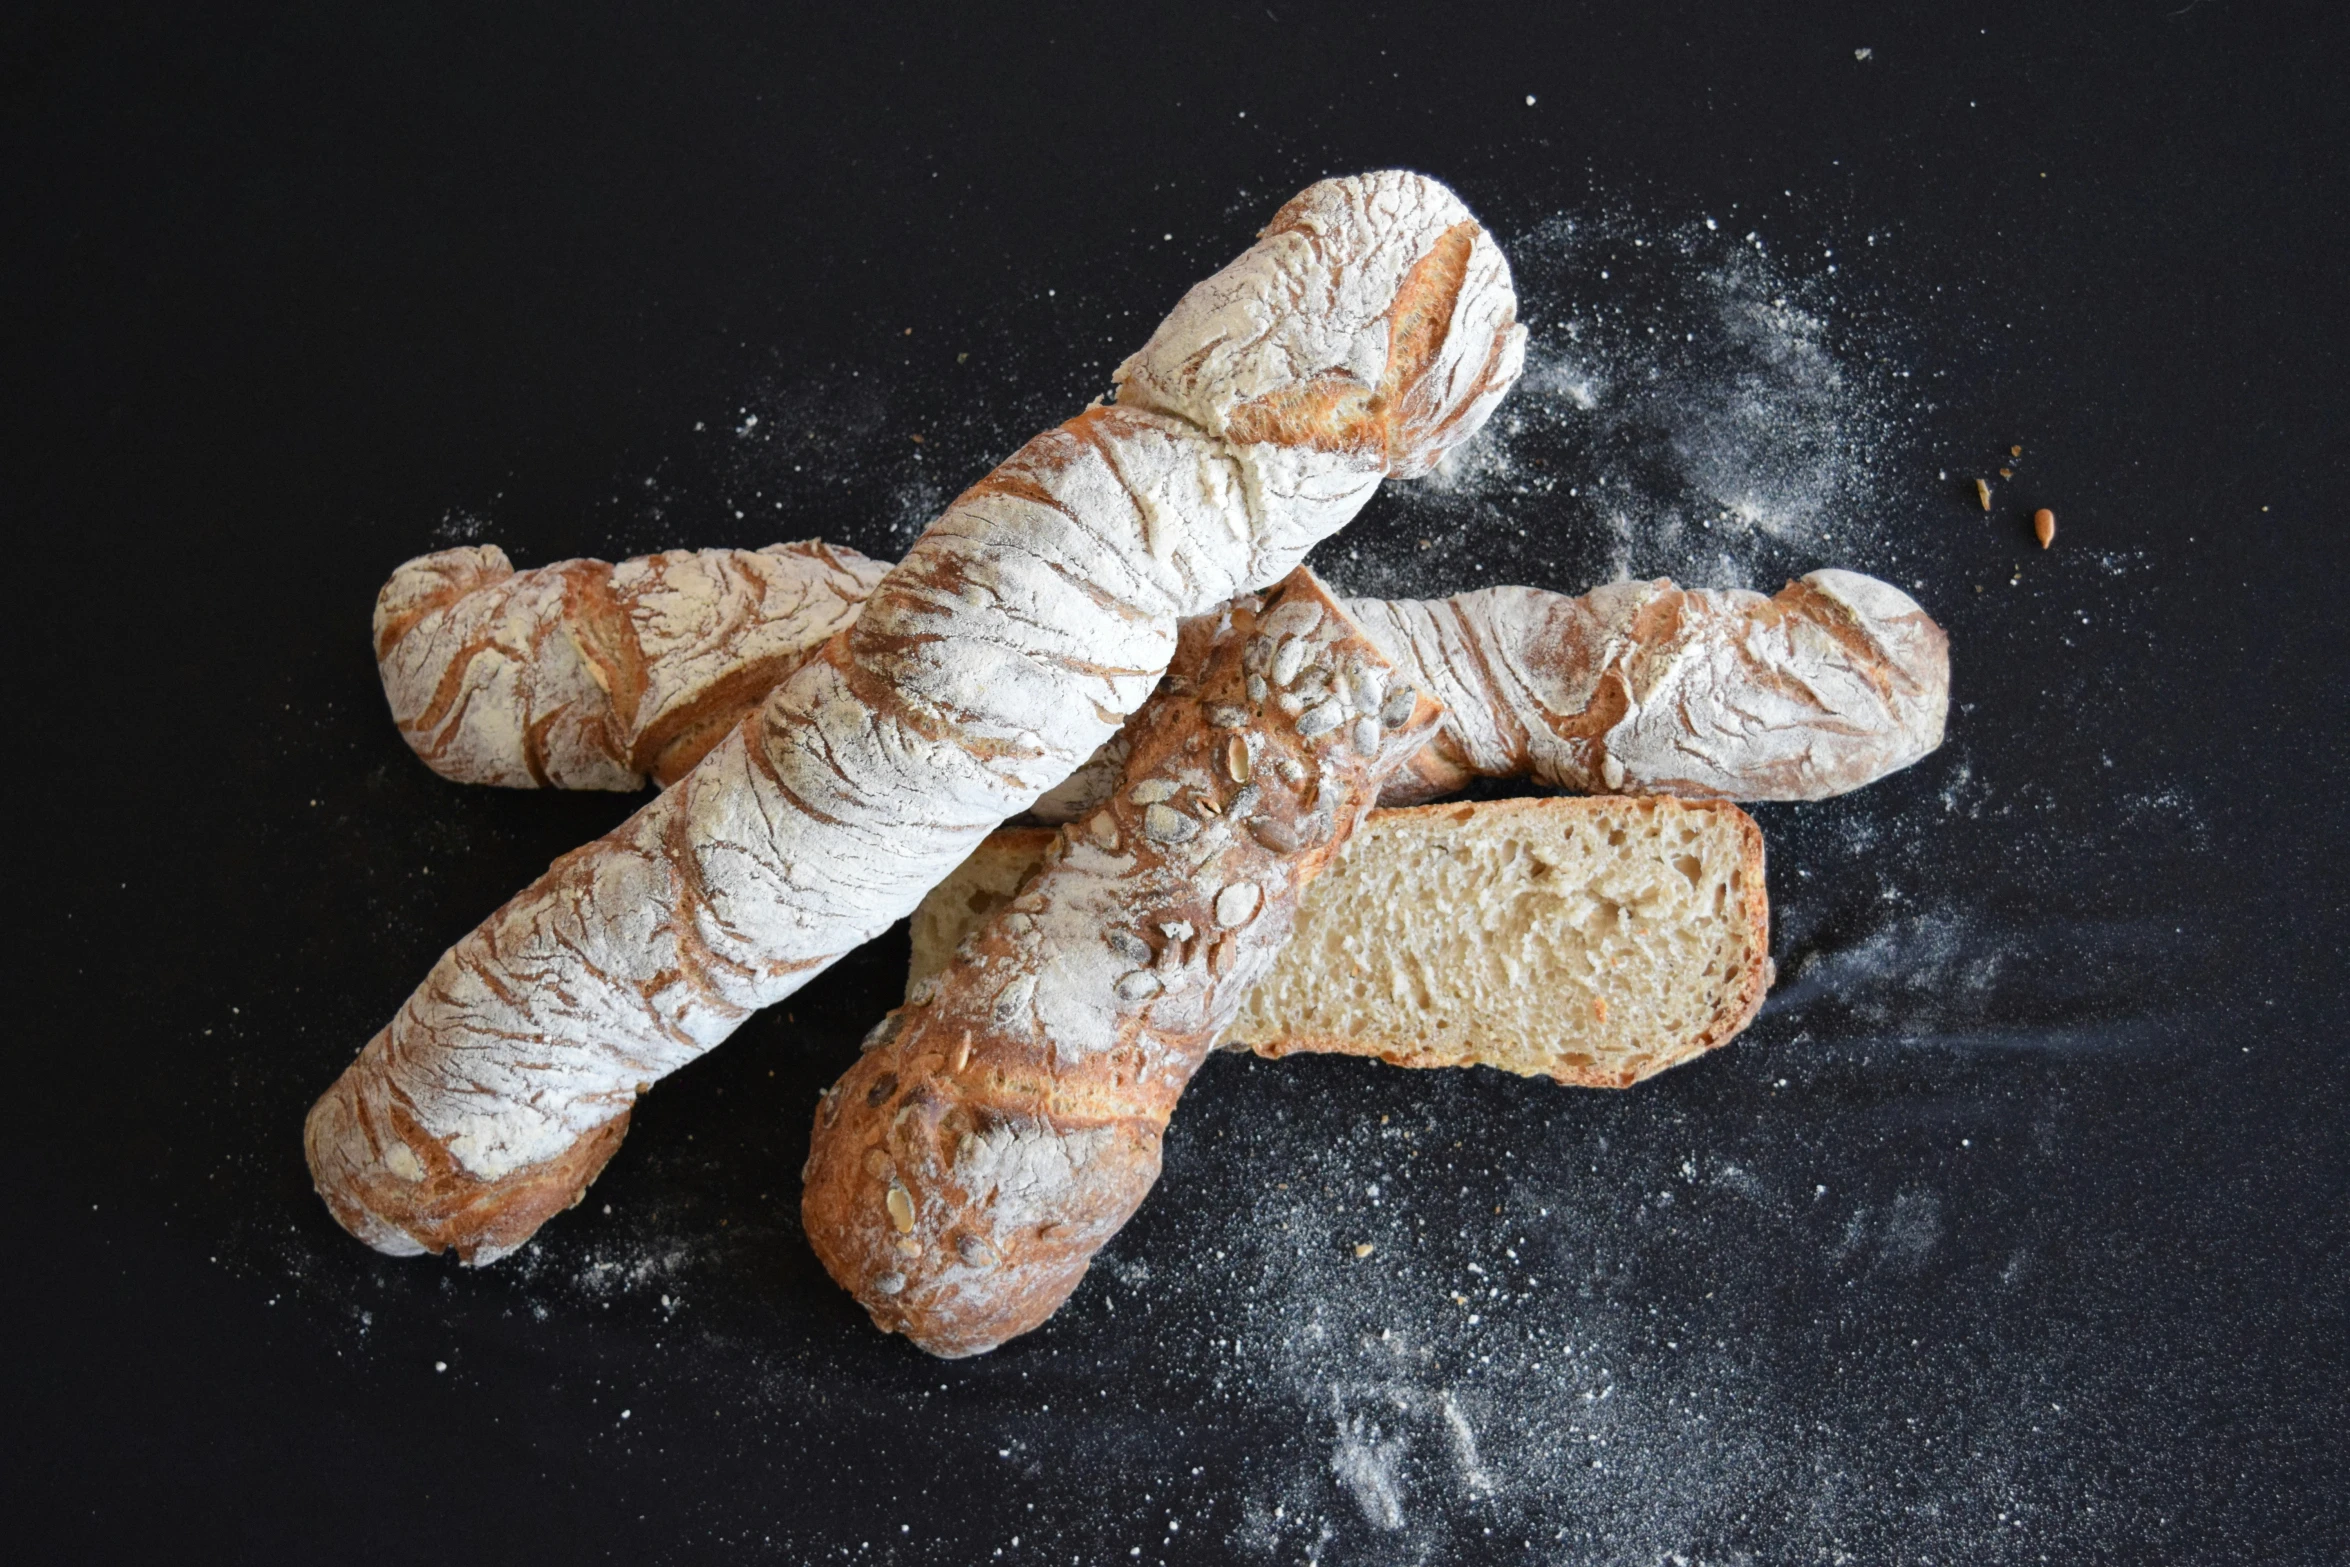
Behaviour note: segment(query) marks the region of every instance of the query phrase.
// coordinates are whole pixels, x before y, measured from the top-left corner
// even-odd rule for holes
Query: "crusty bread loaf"
[[[1423,744],[1438,715],[1301,566],[1259,612],[1243,600],[1194,672],[1185,655],[1131,732],[1134,746],[1116,790],[1091,816],[1056,835],[1037,874],[872,1034],[866,1053],[819,1106],[805,1176],[803,1224],[816,1255],[881,1325],[944,1357],[979,1353],[1044,1321],[1081,1279],[1092,1257],[1135,1209],[1157,1177],[1161,1135],[1182,1089],[1290,938],[1298,896],[1339,851],[1374,803],[1384,777]]]
[[[953,502],[835,635],[677,783],[604,838],[568,855],[452,948],[311,1112],[304,1139],[316,1187],[340,1223],[368,1243],[395,1255],[450,1248],[477,1264],[509,1252],[585,1189],[640,1093],[902,916],[992,828],[1064,778],[1150,696],[1174,652],[1179,621],[1278,580],[1358,511],[1386,477],[1419,475],[1479,427],[1519,374],[1524,343],[1505,259],[1457,199],[1433,179],[1393,171],[1317,183],[1291,201],[1240,258],[1187,293],[1142,349],[1118,368],[1116,406],[1095,406],[1031,442]]]
[[[1349,600],[1349,610],[1389,655],[1448,705],[1443,727],[1382,803],[1407,804],[1452,792],[1473,777],[1514,776],[1575,790],[1760,800],[1818,798],[1856,788],[1924,756],[1940,743],[1948,695],[1947,639],[1907,594],[1861,574],[1824,569],[1768,598],[1745,590],[1681,590],[1668,581],[1611,583],[1579,597],[1511,586],[1436,601]],[[848,617],[886,568],[853,552],[806,542],[759,551],[675,551],[618,564],[574,560],[515,574],[492,545],[444,551],[406,563],[385,586],[377,608],[377,653],[386,694],[403,734],[427,765],[457,781],[578,788],[635,787],[647,773],[665,785],[688,769]],[[1063,821],[1092,808],[1124,758],[1116,736],[1035,806],[1043,820]]]
[[[1452,793],[1475,777],[1522,777],[1576,791],[1755,800],[1810,800],[1847,792],[1921,758],[1941,744],[1948,697],[1948,639],[1916,603],[1889,583],[1857,573],[1824,568],[1767,597],[1747,590],[1683,590],[1666,580],[1613,582],[1579,597],[1502,586],[1444,599],[1354,605],[1365,628],[1407,673],[1459,715],[1413,763],[1415,777],[1391,788],[1388,804]]]
[[[1762,835],[1750,816],[1729,803],[1602,796],[1444,804],[1373,812],[1341,858],[1304,895],[1295,935],[1221,1043],[1270,1057],[1313,1051],[1369,1056],[1408,1066],[1488,1066],[1580,1086],[1623,1088],[1730,1040],[1750,1022],[1771,981]],[[1010,901],[1041,863],[1054,835],[1048,828],[1002,828],[921,903],[913,917],[909,993],[942,969],[968,934]]]
[[[518,573],[495,545],[464,546],[419,557],[398,568],[379,593],[374,618],[376,656],[386,698],[402,736],[433,771],[463,783],[572,789],[634,789],[650,776],[665,785],[683,774],[831,636],[849,624],[888,568],[851,550],[811,541],[749,550],[676,550],[620,562],[569,560]]]

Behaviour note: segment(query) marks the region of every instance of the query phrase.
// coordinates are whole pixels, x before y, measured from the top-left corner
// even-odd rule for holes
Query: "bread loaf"
[[[1240,604],[1191,679],[1171,680],[1132,729],[1133,747],[1116,789],[1085,821],[1064,827],[1018,898],[986,921],[869,1039],[867,1052],[820,1104],[804,1179],[803,1226],[819,1259],[883,1327],[945,1357],[982,1352],[1046,1319],[1156,1181],[1161,1135],[1181,1090],[1290,938],[1298,895],[1345,844],[1390,772],[1425,741],[1438,709],[1405,681],[1302,567],[1257,615]]]
[[[619,563],[573,559],[518,574],[497,546],[469,546],[420,557],[399,567],[379,594],[374,617],[376,656],[385,693],[402,737],[431,768],[458,782],[519,787],[629,789],[676,780],[832,635],[850,623],[887,568],[853,551],[809,542],[745,550],[672,551]]]
[[[1454,791],[1473,777],[1518,776],[1567,789],[1761,800],[1818,798],[1857,787],[1926,755],[1940,743],[1948,693],[1947,639],[1907,594],[1870,577],[1828,569],[1766,597],[1746,591],[1680,590],[1668,581],[1614,583],[1579,597],[1511,586],[1434,601],[1349,601],[1367,632],[1448,703],[1443,728],[1384,803],[1403,804]],[[578,560],[515,575],[491,546],[448,551],[407,563],[386,587],[377,611],[379,666],[401,731],[429,766],[460,781],[565,787],[635,787],[648,772],[664,784],[684,771],[847,617],[884,568],[849,551],[802,543],[759,551],[679,551],[613,566]],[[1037,804],[1040,816],[1060,821],[1091,808],[1124,754],[1115,739]]]
[[[1505,260],[1456,198],[1433,180],[1394,172],[1320,182],[1289,203],[1238,261],[1189,291],[1146,345],[1117,370],[1117,406],[1092,408],[1033,441],[962,495],[879,583],[858,614],[679,781],[608,836],[565,857],[450,951],[309,1115],[305,1144],[317,1188],[340,1223],[373,1246],[398,1254],[451,1248],[475,1264],[504,1255],[580,1194],[616,1145],[635,1097],[905,913],[992,828],[1066,776],[1147,698],[1173,654],[1178,621],[1278,579],[1359,509],[1384,477],[1418,475],[1478,427],[1517,376],[1524,346]]]
[[[1625,1087],[1728,1041],[1750,1022],[1771,982],[1762,835],[1750,816],[1729,803],[1592,795],[1379,809],[1301,899],[1295,934],[1219,1044],[1271,1057],[1313,1051],[1369,1056],[1404,1066],[1487,1066],[1585,1087]],[[1012,899],[1040,866],[1056,834],[1045,828],[1004,828],[993,834],[914,911],[908,995],[944,968],[963,939]]]
[[[1616,582],[1575,598],[1515,586],[1488,589],[1433,603],[1405,601],[1356,606],[1365,628],[1408,674],[1442,699],[1454,719],[1413,765],[1413,781],[1392,791],[1391,803],[1449,793],[1476,777],[1518,777],[1577,791],[1781,801],[1824,798],[1860,787],[1933,751],[1942,740],[1948,697],[1948,639],[1916,603],[1890,584],[1848,570],[1814,571],[1770,597],[1745,590],[1682,590],[1665,580]]]

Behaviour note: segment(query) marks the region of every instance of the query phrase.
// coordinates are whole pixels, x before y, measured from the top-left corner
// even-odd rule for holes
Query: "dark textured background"
[[[8,642],[19,704],[12,1003],[0,1473],[16,1560],[429,1560],[2331,1562],[2347,1557],[2343,699],[2346,148],[2338,22],[2325,10],[2165,0],[2093,8],[1459,7],[1446,19],[1356,9],[1100,7],[992,18],[962,7],[12,7],[0,30]],[[405,755],[373,686],[366,615],[393,564],[456,538],[493,538],[520,561],[821,535],[887,554],[962,482],[1093,395],[1171,301],[1310,178],[1391,163],[1447,178],[1510,246],[1545,354],[1590,328],[1615,376],[1590,417],[1528,389],[1500,478],[1375,504],[1326,564],[1342,585],[1426,592],[1513,578],[1575,589],[1620,567],[1710,583],[1846,563],[1901,580],[1951,631],[1958,702],[1942,753],[1845,802],[1758,810],[1770,837],[1781,990],[1740,1044],[1626,1095],[1331,1060],[1210,1063],[1175,1123],[1160,1191],[1050,1327],[978,1363],[936,1364],[873,1332],[812,1263],[796,1227],[808,1109],[898,984],[903,937],[860,953],[652,1096],[591,1201],[494,1270],[375,1258],[333,1228],[305,1183],[301,1112],[449,941],[630,801],[459,790]],[[1688,475],[1748,441],[1818,525],[1721,549]],[[1642,359],[1645,319],[1723,324],[1782,285],[1809,314],[1797,362],[1769,335]],[[2027,452],[1986,518],[1966,487],[2015,442]],[[1790,453],[1774,417],[1819,415],[1834,439]],[[2064,520],[2045,556],[2024,521],[2042,503]]]

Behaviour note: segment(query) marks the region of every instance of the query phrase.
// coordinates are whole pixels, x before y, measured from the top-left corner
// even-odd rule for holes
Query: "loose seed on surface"
[[[1982,510],[1988,513],[1991,509],[1991,489],[1987,480],[1977,478],[1974,482],[1978,500]]]
[[[2052,546],[2056,531],[2056,521],[2052,510],[2042,507],[2034,515],[2033,523],[2035,536],[2043,550]]]
[[[1226,770],[1234,782],[1246,784],[1251,776],[1250,757],[1245,739],[1236,735],[1228,741],[1225,754]]]

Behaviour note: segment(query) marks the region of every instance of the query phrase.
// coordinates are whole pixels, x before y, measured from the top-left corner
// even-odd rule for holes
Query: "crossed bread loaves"
[[[1520,776],[1567,789],[1761,800],[1818,798],[1858,787],[1922,757],[1940,744],[1948,695],[1947,639],[1898,588],[1856,573],[1826,569],[1775,594],[1678,589],[1668,581],[1611,583],[1579,597],[1511,586],[1434,601],[1347,601],[1368,634],[1448,704],[1442,729],[1382,803],[1407,803],[1454,791],[1474,777]],[[676,551],[617,564],[579,559],[516,573],[493,545],[443,551],[406,563],[386,582],[375,613],[379,669],[399,730],[428,766],[463,783],[626,789],[679,777],[850,616],[886,568],[846,549],[805,542],[750,551]],[[1117,738],[1038,803],[1048,821],[1083,811],[1115,775],[1123,745]]]
[[[1242,600],[1198,657],[1142,714],[1116,790],[1082,822],[1067,824],[1017,898],[987,921],[867,1039],[867,1051],[819,1105],[804,1182],[803,1227],[820,1260],[881,1325],[944,1357],[980,1353],[1044,1321],[1081,1279],[1092,1257],[1138,1206],[1158,1175],[1160,1137],[1181,1091],[1291,936],[1298,895],[1342,849],[1386,779],[1433,731],[1438,707],[1392,667],[1302,566],[1257,611]]]
[[[1386,785],[1385,804],[1406,804],[1456,791],[1477,777],[1520,777],[1569,790],[1751,800],[1816,800],[1861,787],[1928,754],[1942,742],[1948,695],[1948,638],[1912,599],[1879,579],[1833,568],[1808,574],[1771,597],[1744,590],[1681,590],[1668,581],[1616,581],[1577,598],[1523,587],[1496,587],[1437,601],[1350,601],[1350,611],[1397,665],[1446,703],[1446,718],[1432,742]],[[1114,735],[1101,752],[1036,804],[1038,817],[1057,822],[1088,809],[1122,761],[1124,737]]]
[[[1220,1044],[1270,1057],[1313,1051],[1363,1055],[1413,1067],[1483,1065],[1585,1087],[1625,1087],[1729,1041],[1751,1021],[1772,980],[1762,834],[1750,816],[1729,803],[1591,795],[1374,810],[1339,859],[1304,892],[1294,935]],[[961,941],[1012,900],[1040,866],[1057,834],[1046,828],[1004,828],[993,834],[914,911],[908,996],[948,965]]]
[[[1279,578],[1360,509],[1383,477],[1419,475],[1479,427],[1519,373],[1524,346],[1505,260],[1455,197],[1432,179],[1392,172],[1319,182],[1291,201],[1240,259],[1187,293],[1145,347],[1117,370],[1118,405],[1091,408],[1025,447],[962,495],[875,587],[858,614],[666,792],[605,838],[571,853],[454,947],[309,1114],[304,1139],[315,1184],[338,1221],[366,1243],[396,1255],[453,1248],[470,1263],[505,1255],[581,1194],[618,1144],[634,1097],[904,914],[994,826],[1067,776],[1148,697],[1174,652],[1177,622]]]

